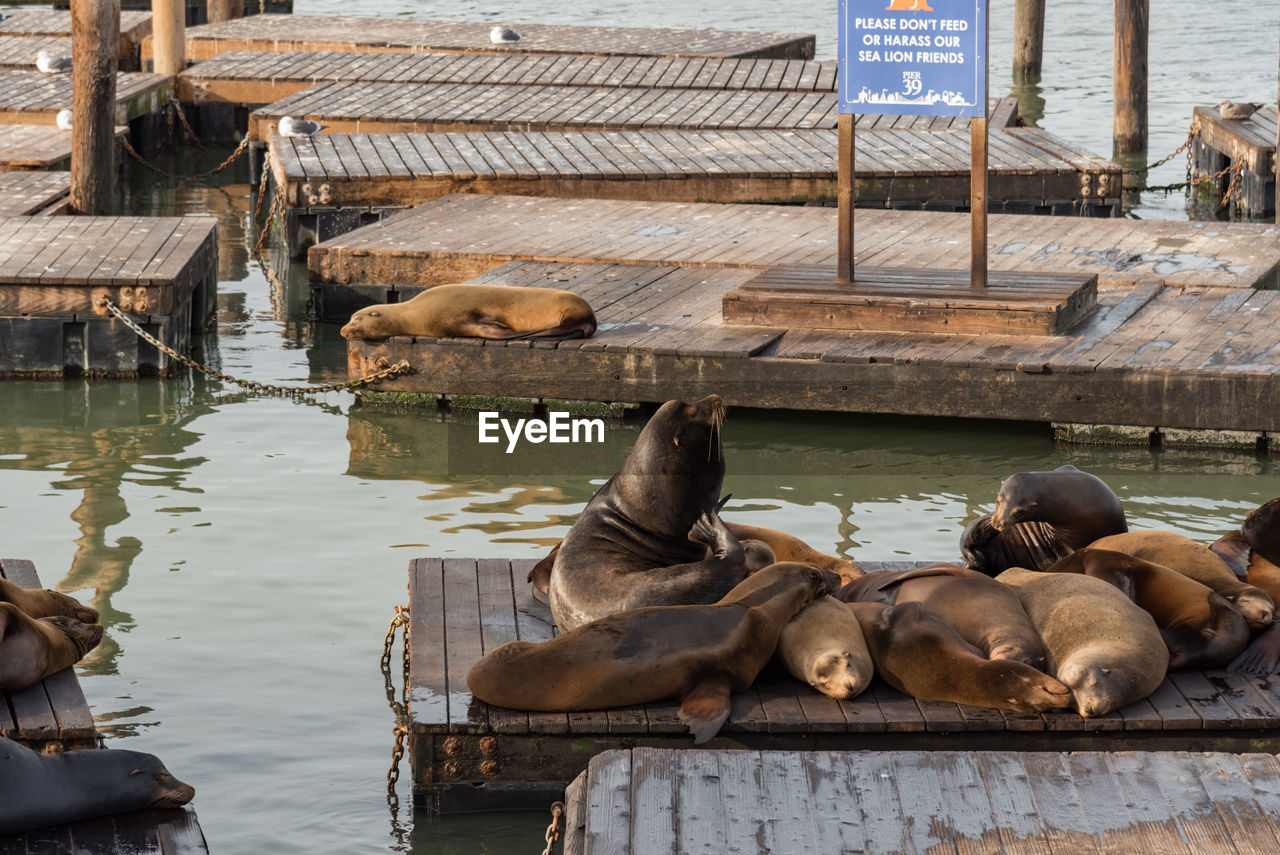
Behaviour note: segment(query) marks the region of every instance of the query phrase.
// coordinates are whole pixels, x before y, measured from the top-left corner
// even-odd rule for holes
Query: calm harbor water
[[[385,799],[393,723],[377,662],[392,606],[406,602],[407,561],[425,555],[530,557],[545,553],[633,443],[640,421],[610,423],[605,443],[564,453],[526,445],[509,458],[477,442],[474,415],[360,409],[347,392],[302,402],[252,396],[198,376],[166,381],[0,383],[0,553],[34,560],[43,580],[98,606],[108,627],[104,643],[81,665],[82,684],[110,746],[152,751],[198,791],[194,805],[214,853],[507,853],[540,851],[547,817],[544,813],[437,819],[410,814],[407,767],[399,791],[404,807],[394,816]],[[952,559],[963,524],[990,506],[1003,475],[1071,463],[1099,474],[1120,494],[1132,522],[1208,539],[1235,526],[1247,510],[1280,494],[1280,461],[1226,453],[1055,447],[1045,426],[732,411],[724,429],[732,518],[786,529],[819,547],[857,559]],[[282,384],[327,383],[345,378],[344,345],[333,326],[307,321],[305,271],[273,283],[249,257],[247,173],[239,165],[217,186],[160,180],[134,167],[120,210],[140,214],[215,213],[220,219],[221,276],[217,332],[203,342],[205,359],[236,376]],[[1237,20],[1254,5],[1228,0],[1207,20],[1189,0],[1153,3],[1152,154],[1165,154],[1184,139],[1192,103],[1274,99],[1277,40],[1269,30],[1257,51],[1242,43]],[[496,21],[741,28],[819,33],[819,56],[832,56],[835,12],[829,4],[752,0],[729,3],[434,3],[297,0],[298,13],[397,15]],[[1042,125],[1096,152],[1110,151],[1110,4],[1058,2],[1050,10]],[[992,14],[993,93],[1008,79],[1010,2]],[[163,158],[158,166],[195,173],[217,166],[227,149]],[[1158,196],[1135,209],[1140,216],[1184,217],[1180,197]],[[1166,168],[1159,181],[1178,180],[1181,165]]]

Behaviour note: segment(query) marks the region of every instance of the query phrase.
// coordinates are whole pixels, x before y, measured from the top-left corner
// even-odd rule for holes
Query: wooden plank
[[[414,726],[434,731],[445,731],[450,723],[449,706],[450,699],[444,635],[445,620],[444,613],[443,560],[436,557],[411,560],[409,589],[412,626],[412,639],[410,661],[411,697],[409,712]]]
[[[632,753],[627,751],[609,751],[592,758],[588,767],[588,791],[586,852],[614,852],[626,855],[632,852],[630,826],[633,809],[631,802],[632,782]]]

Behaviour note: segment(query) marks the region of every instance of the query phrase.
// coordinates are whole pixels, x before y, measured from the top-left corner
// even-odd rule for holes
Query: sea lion
[[[15,835],[29,830],[112,814],[144,809],[181,807],[193,799],[195,789],[173,777],[154,755],[123,749],[88,749],[49,754],[39,754],[12,740],[0,736],[0,835]]]
[[[50,589],[24,588],[6,579],[0,579],[0,603],[6,602],[15,605],[29,617],[36,618],[59,616],[68,616],[85,623],[98,623],[99,615],[97,610],[81,604],[70,596]]]
[[[874,666],[857,620],[844,603],[830,596],[816,598],[782,628],[775,656],[794,678],[808,684],[821,693],[837,699],[851,699],[863,691],[874,677]]]
[[[1164,679],[1170,655],[1152,616],[1128,599],[1121,591],[1100,579],[1068,573],[1045,573],[1014,567],[998,576],[996,580],[1014,587],[1044,642],[1049,654],[1049,672],[1071,689],[1075,707],[1083,717],[1099,716],[1150,695]]]
[[[560,340],[590,337],[598,326],[591,308],[583,298],[570,292],[556,289],[494,285],[449,284],[433,286],[403,303],[373,305],[357,310],[339,332],[346,339],[379,339],[392,336],[467,337],[513,340]]]
[[[1260,554],[1273,564],[1280,565],[1280,497],[1270,501],[1251,511],[1246,517],[1240,528],[1241,535],[1254,551]]]
[[[1274,601],[1266,592],[1239,579],[1221,558],[1207,547],[1175,532],[1163,531],[1137,531],[1100,539],[1091,545],[1097,548],[1123,552],[1165,566],[1204,584],[1222,596],[1240,612],[1252,630],[1257,631],[1265,628],[1271,623],[1275,613]]]
[[[1237,576],[1268,594],[1274,602],[1280,602],[1280,498],[1269,502],[1250,512],[1239,529],[1224,536],[1210,546],[1211,550],[1225,561]],[[1257,674],[1271,674],[1280,672],[1280,618],[1273,617],[1272,623],[1260,631],[1240,655],[1228,665],[1228,670]]]
[[[1051,471],[1023,472],[1009,477],[1002,483],[993,512],[970,523],[961,535],[961,549],[969,568],[994,576],[1013,566],[1042,570],[1074,551],[1102,537],[1127,531],[1125,515],[1117,496],[1100,478],[1068,464]]]
[[[744,542],[749,539],[762,542],[770,547],[778,561],[793,561],[811,564],[835,572],[847,581],[861,576],[863,572],[856,563],[846,559],[821,553],[800,539],[784,532],[772,529],[726,521],[726,525],[740,541]]]
[[[919,699],[952,702],[1030,712],[1067,707],[1071,702],[1070,690],[1055,678],[1015,660],[988,660],[977,648],[965,641],[950,625],[927,611],[917,601],[891,606],[870,602],[855,602],[848,605],[860,624],[878,674],[893,687]]]
[[[884,571],[867,574],[842,587],[835,596],[845,602],[864,601],[879,602],[889,605],[918,601],[926,611],[938,617],[958,632],[961,637],[989,659],[1012,659],[1043,671],[1046,664],[1046,651],[1017,594],[984,574],[953,565],[941,564],[905,571]]]
[[[617,474],[598,490],[567,533],[554,560],[548,591],[552,614],[563,632],[610,613],[654,605],[715,603],[743,579],[744,549],[718,515],[726,497],[718,502],[725,469],[720,429],[727,409],[719,396],[711,395],[697,402],[668,401],[649,420]]]
[[[104,628],[98,624],[85,624],[71,617],[61,616],[42,618],[31,618],[11,603],[0,603],[0,692],[15,692],[35,684],[45,677],[72,665],[78,661],[101,641]]]
[[[1242,651],[1249,640],[1249,627],[1238,611],[1221,596],[1206,586],[1167,567],[1124,553],[1093,547],[1086,547],[1052,565],[1047,571],[1083,574],[1110,583],[1152,616],[1169,650],[1168,671],[1221,667]]]
[[[524,710],[549,711],[596,710],[680,698],[679,715],[701,745],[716,734],[730,712],[730,692],[746,689],[773,655],[784,626],[815,597],[835,589],[839,583],[837,575],[810,565],[789,562],[775,564],[749,576],[713,605],[648,606],[601,617],[543,643],[515,641],[501,645],[480,659],[467,674],[467,684],[475,698],[490,704]]]

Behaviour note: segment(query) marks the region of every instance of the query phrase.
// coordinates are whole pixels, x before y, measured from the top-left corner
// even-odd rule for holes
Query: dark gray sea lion
[[[14,835],[33,829],[95,817],[143,809],[181,807],[194,798],[194,789],[173,777],[154,755],[122,749],[90,749],[51,754],[39,754],[10,739],[0,737],[0,835]]]
[[[99,615],[96,609],[83,605],[70,596],[50,589],[24,588],[6,579],[0,579],[0,603],[11,603],[33,618],[60,616],[68,616],[85,623],[98,623]]]
[[[998,494],[994,511],[970,523],[961,535],[961,550],[970,568],[993,576],[1012,566],[1044,571],[1056,561],[1102,537],[1127,531],[1125,515],[1117,496],[1102,480],[1071,465],[1065,465],[1051,471],[1018,473],[1005,479]]]
[[[339,333],[347,339],[379,339],[391,336],[466,337],[513,340],[533,339],[560,340],[590,337],[598,326],[591,308],[583,298],[571,292],[555,289],[493,285],[450,284],[432,287],[403,303],[368,306],[355,312]]]
[[[102,637],[103,629],[101,625],[83,623],[73,618],[63,616],[43,618],[31,618],[11,603],[0,603],[0,692],[16,692],[35,684],[46,677],[74,664],[99,643]]]
[[[489,704],[523,710],[566,711],[598,710],[680,698],[679,715],[701,744],[715,735],[730,712],[730,693],[746,689],[773,655],[784,626],[814,598],[835,589],[840,581],[834,573],[806,564],[778,563],[749,576],[715,604],[646,607],[608,615],[538,644],[516,641],[503,644],[479,660],[466,675],[473,696]]]
[[[562,632],[615,612],[655,605],[715,603],[744,578],[745,553],[738,540],[719,518],[720,494],[725,470],[720,431],[726,408],[720,396],[712,395],[697,402],[668,401],[649,420],[617,474],[598,490],[564,538],[555,558],[549,582],[550,609]]]

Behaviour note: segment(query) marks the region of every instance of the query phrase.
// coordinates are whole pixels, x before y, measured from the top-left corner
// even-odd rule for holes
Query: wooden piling
[[[1148,64],[1149,0],[1115,0],[1114,15],[1114,109],[1113,136],[1115,152],[1121,154],[1146,150],[1148,139]]]
[[[72,110],[71,203],[73,210],[81,214],[104,215],[114,212],[116,163],[115,123],[118,37],[120,22],[120,0],[71,0],[73,74]]]
[[[177,74],[185,70],[185,19],[186,13],[185,0],[152,0],[152,36],[154,47],[154,72],[162,74]]]
[[[208,23],[216,23],[240,18],[244,16],[244,0],[207,0],[207,17]]]
[[[837,276],[840,282],[851,282],[853,277],[854,237],[854,218],[855,148],[854,143],[855,115],[842,113],[838,117],[837,203],[838,207],[837,264]]]
[[[1045,0],[1017,0],[1015,14],[1015,52],[1013,64],[1013,75],[1015,79],[1040,76],[1042,67],[1045,13]]]

